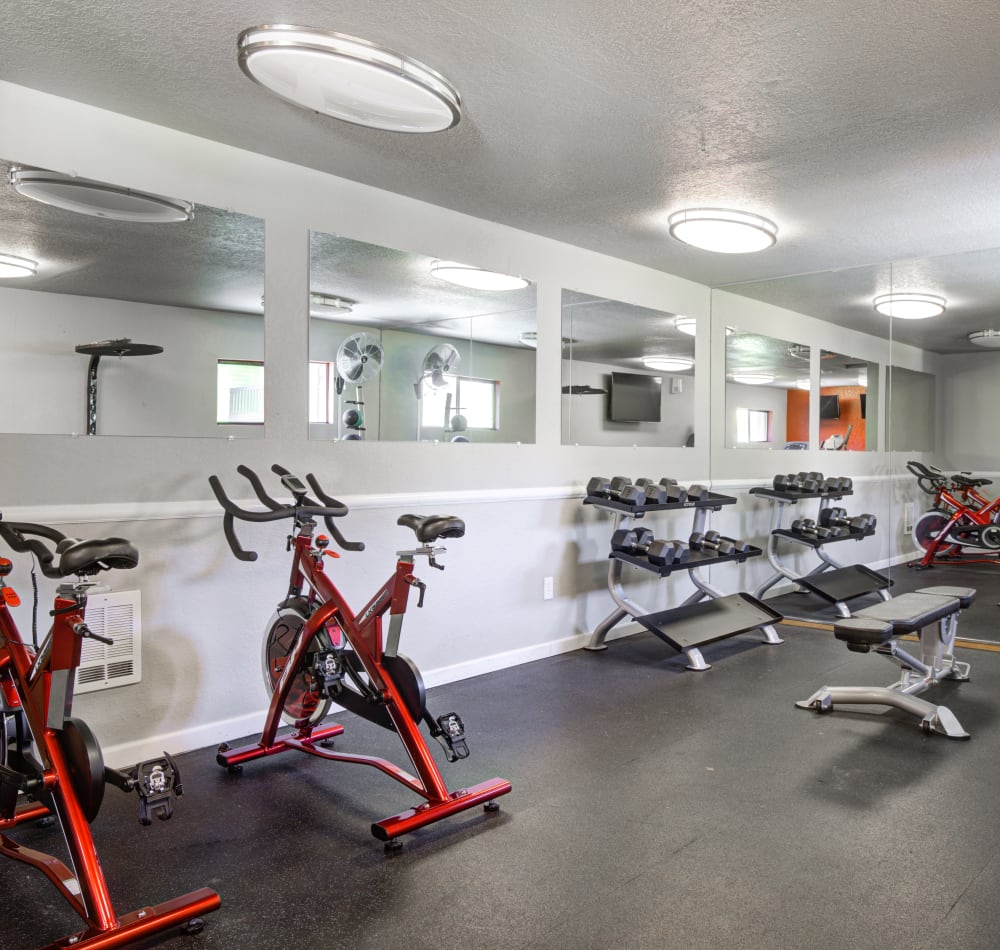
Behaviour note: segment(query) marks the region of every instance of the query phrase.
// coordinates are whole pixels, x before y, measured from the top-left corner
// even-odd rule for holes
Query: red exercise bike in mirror
[[[0,558],[0,854],[42,872],[87,926],[82,931],[49,944],[48,948],[84,948],[98,950],[125,946],[177,925],[194,934],[202,929],[201,915],[220,907],[219,895],[206,888],[119,916],[113,906],[89,825],[98,815],[107,783],[139,795],[140,822],[171,818],[173,796],[183,792],[176,765],[168,755],[122,771],[105,766],[99,743],[85,721],[72,715],[75,674],[80,663],[83,638],[90,637],[110,645],[112,640],[88,629],[85,616],[89,578],[104,570],[133,568],[139,563],[136,548],[125,539],[77,540],[45,525],[0,520],[0,535],[13,551],[33,554],[44,576],[62,581],[55,594],[51,628],[41,643],[23,641],[10,610],[21,602],[7,582],[14,565],[6,558]],[[41,822],[60,824],[68,853],[68,862],[21,844],[8,833],[22,825]]]
[[[980,487],[991,484],[991,479],[973,477],[970,472],[947,475],[938,469],[915,460],[907,462],[907,470],[917,478],[919,487],[933,498],[932,507],[915,520],[913,530],[914,541],[923,554],[912,566],[921,570],[940,564],[980,561],[995,562],[1000,556],[1000,497],[990,500],[977,491]]]
[[[347,541],[332,520],[348,514],[347,507],[324,492],[312,474],[307,475],[308,486],[280,465],[271,467],[293,500],[284,504],[269,496],[257,474],[245,466],[238,466],[265,510],[257,511],[240,507],[227,496],[217,476],[208,481],[224,511],[224,536],[238,559],[252,562],[258,555],[241,547],[233,527],[236,519],[252,522],[291,521],[287,544],[293,559],[286,594],[266,628],[263,641],[263,677],[271,698],[260,740],[238,748],[221,745],[216,761],[233,772],[249,761],[292,749],[328,760],[372,766],[425,800],[410,809],[372,824],[371,830],[390,853],[401,847],[400,836],[482,803],[488,814],[500,810],[495,799],[511,791],[511,783],[498,777],[450,792],[420,728],[422,723],[440,744],[449,763],[466,758],[469,754],[463,720],[454,712],[434,718],[427,709],[425,688],[418,668],[398,649],[411,590],[418,591],[417,607],[423,606],[426,584],[414,575],[415,558],[426,557],[431,568],[445,569],[437,560],[446,550],[436,543],[465,535],[464,521],[451,515],[402,515],[396,523],[414,531],[417,547],[397,552],[396,569],[356,613],[325,570],[328,561],[341,555],[329,549],[331,537],[343,551],[363,551],[364,543]],[[334,704],[399,735],[416,775],[382,758],[333,750],[331,740],[345,731],[340,724],[320,724]],[[317,518],[325,523],[329,536],[315,533]],[[283,722],[292,726],[291,731],[278,735]]]

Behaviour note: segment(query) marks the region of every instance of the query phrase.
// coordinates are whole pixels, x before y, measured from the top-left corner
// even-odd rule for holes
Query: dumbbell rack
[[[607,650],[606,639],[611,630],[622,621],[630,617],[677,651],[686,654],[688,670],[701,671],[710,669],[700,650],[701,646],[758,629],[763,633],[765,642],[772,644],[782,643],[773,625],[781,621],[782,615],[747,593],[725,594],[711,585],[700,573],[701,567],[728,562],[744,562],[747,558],[762,555],[762,548],[750,546],[745,551],[719,556],[691,551],[689,561],[661,566],[653,565],[647,559],[613,551],[609,556],[608,588],[616,607],[594,630],[585,649],[595,651]],[[622,577],[624,564],[633,565],[663,577],[679,571],[687,572],[697,590],[678,607],[656,612],[647,611],[625,594]],[[600,496],[586,496],[583,503],[610,512],[615,516],[613,531],[631,528],[633,521],[648,513],[694,509],[693,532],[704,532],[709,511],[720,511],[722,506],[736,503],[736,498],[706,491],[697,500],[636,506]]]
[[[823,538],[811,538],[781,527],[785,508],[805,500],[819,499],[819,512],[826,510],[834,502],[854,493],[849,489],[835,492],[807,491],[786,491],[765,487],[753,487],[749,493],[767,499],[772,505],[772,515],[767,550],[767,559],[776,572],[761,584],[754,593],[757,598],[762,598],[767,590],[783,579],[790,580],[834,605],[841,617],[851,617],[851,612],[846,602],[875,592],[884,600],[890,600],[888,589],[893,582],[887,577],[861,564],[842,565],[831,557],[824,549],[826,545],[836,542],[866,538],[875,534],[875,529],[858,530],[852,529],[845,535]],[[819,564],[805,574],[797,574],[782,563],[778,555],[778,539],[785,539],[813,549],[820,560]]]

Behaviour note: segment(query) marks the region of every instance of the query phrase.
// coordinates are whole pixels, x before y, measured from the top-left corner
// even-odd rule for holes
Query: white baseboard
[[[157,735],[149,738],[122,743],[103,750],[105,759],[109,765],[120,768],[128,767],[140,761],[159,757],[164,750],[174,755],[197,750],[249,735],[258,735],[263,726],[267,709],[263,709],[238,717],[229,718]],[[589,634],[578,634],[431,670],[422,674],[425,686],[431,688],[489,673],[576,650],[582,648],[589,639]]]

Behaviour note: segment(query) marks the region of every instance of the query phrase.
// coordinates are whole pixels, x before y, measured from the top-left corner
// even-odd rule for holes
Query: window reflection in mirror
[[[687,317],[564,289],[562,296],[562,444],[603,445],[683,446],[694,444],[695,322]]]
[[[893,365],[888,367],[889,381],[889,447],[891,451],[934,451],[935,445],[936,385],[933,375]]]
[[[877,449],[879,389],[878,364],[823,349],[820,356],[819,440],[821,448],[829,450],[862,451]]]
[[[111,186],[91,187],[87,198],[104,195],[133,221],[49,204],[14,189],[10,169],[36,172],[34,179],[63,177],[0,161],[0,252],[36,262],[36,275],[0,280],[0,303],[4,316],[4,337],[0,355],[0,373],[9,391],[44,394],[44,398],[26,398],[4,416],[3,431],[18,433],[238,437],[263,436],[263,426],[220,423],[219,366],[225,361],[261,362],[264,358],[263,295],[263,222],[257,218],[161,196],[149,196],[153,218],[159,201],[183,210],[171,221],[134,220],[150,216],[139,206],[141,195]]]
[[[811,350],[809,346],[732,328],[726,328],[726,446],[732,448],[805,449],[809,447],[810,377]]]
[[[320,439],[447,442],[533,442],[535,435],[535,289],[533,285],[507,290],[478,290],[450,283],[431,273],[435,258],[387,248],[321,232],[312,232],[310,283],[310,437]]]

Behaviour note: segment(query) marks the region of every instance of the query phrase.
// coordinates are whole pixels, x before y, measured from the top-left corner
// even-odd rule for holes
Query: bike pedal
[[[452,762],[469,757],[469,749],[465,738],[464,723],[457,713],[452,712],[438,717],[436,721],[440,732],[438,738],[445,750],[448,761]]]
[[[134,787],[140,799],[139,818],[141,825],[151,825],[153,815],[160,820],[169,820],[173,813],[173,797],[183,795],[183,788],[177,766],[168,754],[164,753],[164,758],[139,763],[127,773],[135,783]]]

